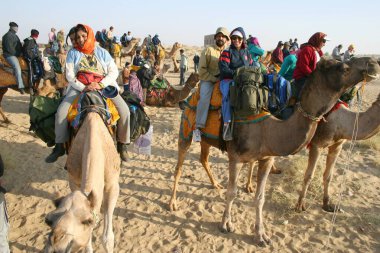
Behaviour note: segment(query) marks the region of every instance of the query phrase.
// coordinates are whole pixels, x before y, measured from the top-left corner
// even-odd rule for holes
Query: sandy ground
[[[113,219],[115,238],[115,252],[324,252],[380,252],[380,136],[378,135],[369,140],[359,142],[352,153],[348,153],[348,143],[338,160],[331,189],[332,202],[337,202],[339,191],[343,192],[341,206],[343,212],[338,213],[335,224],[332,224],[332,214],[324,212],[321,208],[322,198],[322,170],[325,159],[325,154],[321,159],[306,202],[308,210],[300,214],[293,211],[297,200],[307,162],[307,149],[295,155],[276,159],[276,164],[285,171],[280,175],[270,175],[267,186],[266,202],[264,206],[264,215],[267,233],[272,239],[272,245],[264,249],[257,247],[253,240],[255,214],[254,203],[254,194],[248,194],[244,190],[248,170],[243,169],[239,180],[239,189],[237,198],[233,205],[232,220],[235,224],[235,233],[222,234],[218,229],[224,209],[225,190],[216,190],[212,188],[206,174],[199,161],[200,145],[193,143],[188,153],[178,191],[178,199],[179,210],[174,212],[167,211],[170,197],[177,154],[177,142],[181,110],[177,108],[160,108],[148,107],[147,111],[152,120],[154,128],[154,136],[151,156],[131,154],[131,161],[122,164],[120,180],[120,193]],[[6,166],[4,185],[9,191],[6,195],[11,225],[9,239],[12,252],[42,252],[49,228],[44,222],[45,215],[54,209],[52,201],[57,190],[65,194],[69,192],[66,172],[63,168],[66,156],[54,164],[45,164],[44,159],[51,151],[45,144],[28,131],[29,123],[28,109],[29,97],[10,90],[3,100],[3,109],[12,122],[10,125],[0,124],[0,151]],[[212,148],[210,156],[211,166],[217,180],[226,187],[228,179],[227,160],[226,154]],[[366,86],[363,109],[367,108],[375,99],[380,91],[380,82]],[[103,228],[100,224],[94,231],[93,242],[95,252],[104,252],[100,243],[100,236]],[[169,73],[168,77],[174,84],[179,82],[178,74]],[[193,53],[200,49],[188,47],[187,51],[191,64]],[[352,162],[344,176],[344,170],[349,156]]]

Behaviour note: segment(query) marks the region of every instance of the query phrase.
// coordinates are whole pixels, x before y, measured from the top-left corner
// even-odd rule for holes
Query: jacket
[[[27,37],[29,38],[24,39],[23,51],[23,55],[26,60],[30,61],[36,58],[41,58],[38,45],[35,39],[31,37]]]
[[[220,72],[219,69],[219,58],[224,48],[220,48],[216,45],[213,45],[208,47],[203,50],[200,57],[199,68],[199,76],[200,80],[207,81],[214,83],[218,81]]]
[[[286,57],[285,58],[280,70],[278,74],[282,76],[287,80],[290,81],[293,79],[293,75],[296,65],[297,60],[297,56],[295,54],[291,54]]]
[[[5,57],[14,56],[18,57],[22,55],[22,46],[21,42],[19,38],[16,34],[16,32],[10,29],[2,38],[2,44],[3,56]]]
[[[137,76],[139,79],[141,83],[142,88],[146,89],[149,88],[150,84],[150,81],[154,79],[154,73],[152,69],[151,68],[147,69],[143,67],[137,71]]]
[[[224,50],[221,55],[219,60],[220,80],[227,79],[232,79],[236,71],[239,67],[246,66],[251,66],[253,62],[253,61],[249,52],[247,48],[241,49],[238,51],[232,44],[228,49]]]
[[[272,56],[272,61],[277,64],[282,64],[283,62],[283,51],[282,53],[281,47],[278,47],[273,51]]]
[[[301,46],[301,50],[298,55],[297,60],[296,67],[294,71],[293,78],[296,80],[307,77],[308,76],[315,70],[317,62],[317,59],[316,52],[321,56],[323,55],[322,51],[318,50],[314,47],[308,44],[304,44]]]
[[[101,65],[103,69],[105,77],[102,79],[101,83],[106,87],[110,85],[115,86],[118,90],[120,89],[116,81],[118,77],[119,73],[118,69],[113,59],[109,53],[104,49],[97,45],[94,50],[94,54],[97,60]],[[73,88],[81,92],[85,87],[85,85],[79,81],[76,77],[79,68],[79,64],[81,59],[84,55],[83,53],[73,48],[69,50],[66,60],[66,78],[69,83],[69,88]]]
[[[264,55],[265,51],[258,46],[253,44],[249,44],[248,49],[251,55],[252,59],[254,62],[258,62],[260,57]]]

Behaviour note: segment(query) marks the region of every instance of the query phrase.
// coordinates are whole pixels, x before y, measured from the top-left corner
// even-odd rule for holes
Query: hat
[[[31,32],[31,36],[38,36],[39,35],[39,31],[35,29],[32,29]]]
[[[216,28],[218,29],[216,30],[214,38],[215,38],[215,36],[219,33],[220,33],[227,38],[228,41],[229,39],[229,33],[227,29],[228,28],[222,27],[218,27],[220,28]]]
[[[287,40],[284,44],[285,45],[290,46],[290,44]]]
[[[236,30],[231,34],[231,38],[233,36],[237,36],[241,38],[243,38],[243,34],[238,30]]]
[[[10,22],[9,25],[11,27],[18,27],[18,25],[14,22]]]
[[[326,41],[330,41],[332,40],[328,37],[326,35],[323,39]]]

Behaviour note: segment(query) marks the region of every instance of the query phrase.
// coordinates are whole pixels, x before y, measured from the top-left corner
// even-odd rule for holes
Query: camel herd
[[[252,176],[253,165],[258,162],[257,182],[255,198],[256,217],[255,228],[257,242],[261,246],[267,245],[271,241],[264,228],[263,207],[265,200],[265,184],[276,157],[294,154],[309,144],[310,148],[309,159],[303,186],[296,209],[298,211],[305,210],[305,196],[316,166],[322,148],[329,148],[324,177],[324,187],[323,210],[332,211],[332,205],[329,200],[328,188],[335,163],[344,142],[350,138],[356,121],[361,126],[356,139],[369,138],[380,131],[380,121],[377,116],[380,108],[380,95],[368,110],[357,115],[347,108],[343,107],[324,116],[333,108],[341,94],[349,88],[363,81],[369,81],[380,76],[380,67],[377,61],[369,57],[353,58],[345,64],[332,60],[321,60],[316,69],[307,81],[293,115],[287,120],[280,120],[272,116],[258,123],[240,124],[235,125],[233,140],[226,143],[229,165],[229,176],[226,197],[225,209],[220,226],[221,232],[232,232],[234,228],[232,213],[233,202],[237,195],[237,182],[241,168],[238,164],[249,163]],[[46,221],[52,229],[47,241],[45,252],[76,252],[82,250],[93,253],[91,237],[94,227],[98,221],[102,209],[104,216],[104,228],[102,238],[102,243],[107,252],[114,252],[114,237],[112,218],[119,192],[120,159],[112,139],[99,115],[95,113],[89,113],[77,134],[67,158],[67,168],[69,175],[70,194],[56,201],[56,210],[46,215]],[[185,157],[192,141],[178,138],[178,158],[174,176],[174,185],[168,208],[172,211],[178,210],[176,195]],[[215,188],[223,187],[215,180],[208,161],[210,146],[220,148],[220,142],[202,136],[200,160]],[[167,105],[172,105],[187,97],[191,89],[195,87],[200,77],[192,73],[182,90],[170,89],[167,100]],[[249,175],[247,186],[247,191],[252,191],[252,181]]]

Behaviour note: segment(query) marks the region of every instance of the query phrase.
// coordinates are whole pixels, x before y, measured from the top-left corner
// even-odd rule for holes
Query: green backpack
[[[234,77],[234,81],[230,87],[230,103],[234,110],[234,114],[236,118],[249,116],[250,115],[259,114],[261,110],[268,107],[268,88],[263,85],[264,81],[263,75],[260,67],[248,67],[244,66],[237,69],[236,73]]]

